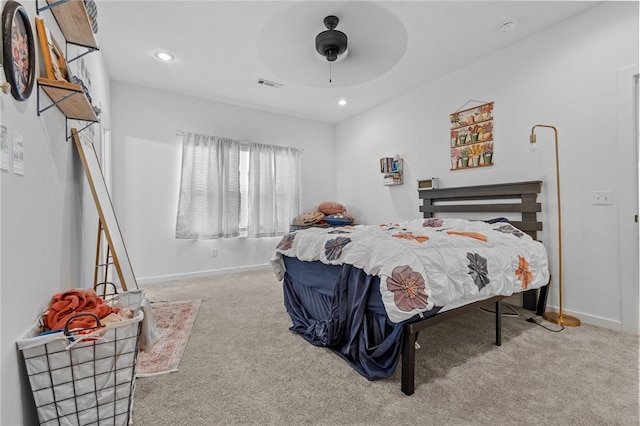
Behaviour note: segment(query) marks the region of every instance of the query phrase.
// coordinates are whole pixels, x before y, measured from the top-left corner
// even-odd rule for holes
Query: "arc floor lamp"
[[[553,129],[555,137],[556,180],[557,184],[557,199],[558,221],[558,272],[559,278],[558,282],[559,300],[559,312],[545,312],[543,318],[556,324],[574,327],[580,325],[580,320],[572,316],[563,314],[563,282],[562,259],[562,233],[561,210],[560,175],[558,143],[558,132],[555,126],[541,124],[537,124],[532,127],[530,141],[532,148],[535,147],[536,142],[535,127],[543,127]]]

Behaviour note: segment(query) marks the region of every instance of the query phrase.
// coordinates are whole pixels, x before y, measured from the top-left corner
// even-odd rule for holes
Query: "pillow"
[[[352,216],[346,214],[338,213],[336,214],[327,215],[323,218],[325,222],[331,225],[338,226],[349,225],[353,224],[354,220]]]
[[[485,221],[485,222],[490,224],[506,222],[507,223],[511,222],[509,220],[509,219],[502,217],[498,217],[500,218],[495,218],[488,220]]]
[[[426,218],[423,223],[423,227],[442,227],[443,225],[443,220],[439,218]]]
[[[292,224],[296,226],[309,226],[317,223],[323,220],[325,216],[324,214],[318,211],[311,211],[300,214],[294,219]]]
[[[337,202],[329,201],[323,201],[317,205],[317,210],[327,215],[346,212],[346,207]]]

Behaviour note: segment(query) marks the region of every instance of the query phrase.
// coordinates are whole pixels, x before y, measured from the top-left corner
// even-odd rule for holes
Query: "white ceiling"
[[[438,78],[456,69],[513,44],[598,4],[593,1],[330,1],[131,1],[97,0],[99,29],[97,36],[111,79],[180,93],[329,123],[337,123]],[[329,63],[315,52],[314,37],[324,29],[323,18],[332,14],[341,18],[338,28],[350,38],[347,56],[333,63],[329,83]],[[174,62],[162,63],[154,57],[154,51],[165,49],[177,56]],[[506,33],[497,30],[498,26],[508,20],[518,21],[515,30]],[[280,88],[272,88],[256,83],[261,77],[284,85]],[[340,98],[348,99],[348,104],[342,108],[336,104]]]

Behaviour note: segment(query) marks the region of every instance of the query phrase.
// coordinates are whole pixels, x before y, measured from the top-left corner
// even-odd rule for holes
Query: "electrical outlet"
[[[609,190],[597,190],[593,192],[593,205],[613,205],[613,191]]]
[[[218,254],[218,252],[217,248],[211,248],[211,252],[210,253],[211,257],[216,257]]]

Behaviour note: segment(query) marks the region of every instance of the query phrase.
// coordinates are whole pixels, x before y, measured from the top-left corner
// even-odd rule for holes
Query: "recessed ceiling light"
[[[347,100],[345,99],[341,99],[338,101],[338,105],[341,106],[346,106],[347,104]]]
[[[154,54],[157,58],[163,61],[168,62],[175,60],[175,56],[165,51],[156,51]]]

